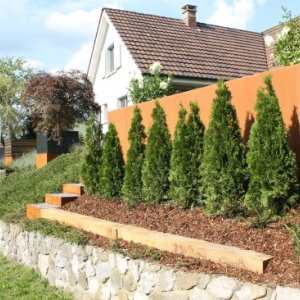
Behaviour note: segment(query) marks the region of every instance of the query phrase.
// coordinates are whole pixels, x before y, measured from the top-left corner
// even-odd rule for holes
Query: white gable
[[[96,101],[101,105],[107,105],[108,112],[119,108],[119,99],[128,94],[129,81],[134,77],[141,78],[142,76],[141,72],[135,63],[132,57],[120,37],[115,28],[104,11],[103,11],[96,36],[94,47],[89,68],[88,75],[93,84]]]

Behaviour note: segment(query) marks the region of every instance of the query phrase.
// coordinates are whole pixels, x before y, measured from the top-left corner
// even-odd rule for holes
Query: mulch
[[[274,257],[268,265],[264,274],[258,274],[251,272],[210,262],[211,261],[190,258],[166,252],[154,250],[160,257],[159,261],[163,264],[186,270],[215,274],[222,274],[234,277],[242,281],[264,284],[271,286],[281,285],[295,287],[300,287],[300,265],[297,261],[292,238],[284,224],[300,224],[300,207],[292,210],[286,217],[264,229],[252,228],[249,219],[240,218],[228,219],[218,216],[209,217],[205,215],[202,208],[196,208],[189,210],[183,210],[177,207],[168,205],[147,206],[141,203],[138,207],[128,210],[123,201],[110,201],[97,197],[83,195],[75,201],[64,206],[63,209],[74,212],[120,223],[133,225],[158,231],[171,233],[193,238],[202,239],[208,241],[255,251],[270,255]],[[89,243],[93,245],[112,249],[122,252],[134,257],[140,256],[153,261],[157,256],[145,252],[145,246],[120,240],[116,243],[94,234],[86,233]]]

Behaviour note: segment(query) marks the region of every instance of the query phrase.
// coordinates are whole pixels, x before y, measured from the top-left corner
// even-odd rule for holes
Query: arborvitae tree
[[[141,122],[142,122],[142,118],[140,109],[136,106],[135,108],[130,130],[129,131],[129,140],[130,146],[127,153],[127,161],[125,169],[125,175],[124,182],[122,190],[123,197],[128,207],[133,207],[137,204],[143,199],[142,192],[142,167],[144,159],[144,154],[145,146],[144,142],[145,138],[145,129]]]
[[[84,162],[82,166],[81,175],[85,187],[85,191],[89,194],[93,194],[97,193],[99,185],[100,179],[100,174],[99,174],[101,166],[102,146],[103,135],[102,132],[102,127],[100,122],[98,122],[95,116],[91,116],[87,122],[87,126],[85,140],[85,155]]]
[[[179,111],[179,116],[175,131],[172,152],[171,156],[170,173],[169,179],[170,181],[170,185],[169,196],[181,207],[187,207],[187,200],[189,192],[189,184],[187,176],[188,166],[187,160],[188,156],[187,142],[186,133],[186,124],[185,120],[187,112],[182,105]]]
[[[257,114],[255,123],[252,128],[248,145],[249,150],[247,154],[248,171],[250,178],[249,187],[245,199],[245,204],[251,212],[257,216],[257,220],[261,226],[275,215],[280,215],[285,213],[289,207],[295,203],[299,198],[298,191],[297,170],[295,154],[289,148],[287,135],[279,106],[277,97],[273,88],[271,77],[267,76],[265,79],[265,88],[258,91],[256,107]]]
[[[206,210],[209,214],[220,214],[228,216],[234,215],[240,208],[245,192],[246,174],[244,152],[244,146],[242,140],[239,126],[235,109],[231,103],[231,93],[223,81],[219,81],[216,93],[216,97],[213,101],[209,127],[206,133],[205,137],[203,159],[200,169],[200,199],[205,202]]]
[[[119,199],[121,196],[121,189],[123,184],[124,172],[124,162],[120,142],[117,131],[114,124],[110,123],[104,140],[103,149],[102,163],[100,173],[100,195],[108,199]]]
[[[186,132],[188,153],[188,157],[186,161],[188,168],[187,176],[190,184],[188,200],[186,204],[189,206],[195,204],[199,198],[200,174],[199,169],[202,162],[203,157],[204,139],[205,127],[200,119],[199,110],[199,105],[195,102],[190,102],[190,112],[187,123]]]
[[[149,204],[156,204],[162,201],[167,194],[169,186],[169,179],[170,159],[172,147],[171,139],[167,124],[166,123],[166,116],[164,110],[157,101],[152,113],[153,123],[149,131],[145,154],[145,158],[142,171],[143,193],[145,202]]]

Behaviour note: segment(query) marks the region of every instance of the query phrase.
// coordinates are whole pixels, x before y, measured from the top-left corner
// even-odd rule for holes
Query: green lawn
[[[27,267],[19,265],[9,262],[2,256],[0,256],[0,300],[16,300],[20,299],[25,300],[42,300],[51,300],[49,299],[58,300],[62,299],[66,300],[69,299],[73,299],[71,295],[63,292],[62,290],[52,287],[48,285],[47,281],[41,278],[31,269]]]

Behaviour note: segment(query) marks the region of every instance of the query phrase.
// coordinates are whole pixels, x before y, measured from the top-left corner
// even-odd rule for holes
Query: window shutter
[[[114,51],[116,52],[114,53],[115,59],[115,69],[117,69],[121,67],[121,45],[120,43],[116,43],[115,46]]]

